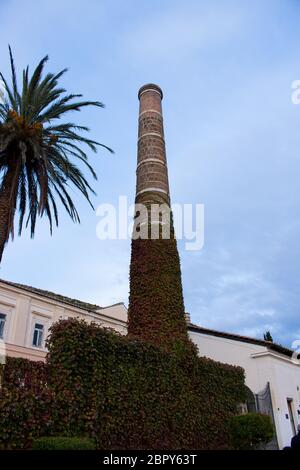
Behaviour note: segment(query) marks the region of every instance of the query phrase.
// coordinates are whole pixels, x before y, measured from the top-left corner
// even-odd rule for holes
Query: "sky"
[[[300,79],[299,23],[300,3],[296,0],[151,0],[87,0],[0,0],[0,70],[9,77],[8,43],[12,47],[18,73],[28,64],[32,69],[44,55],[49,54],[46,70],[55,72],[65,67],[70,69],[61,82],[69,91],[83,93],[85,98],[105,102],[105,109],[86,109],[71,118],[91,127],[91,137],[114,148],[114,156],[102,151],[89,157],[98,174],[93,201],[95,207],[103,203],[117,204],[120,195],[127,195],[130,202],[134,202],[138,107],[137,90],[145,83],[156,82],[164,91],[163,108],[172,203],[205,204],[205,242],[201,251],[186,251],[183,242],[179,241],[185,304],[193,322],[206,327],[260,338],[269,329],[275,341],[290,347],[294,340],[300,339],[300,186],[300,105],[292,104],[292,81]],[[0,270],[1,278],[49,290],[103,306],[122,301],[128,304],[128,279],[130,256],[130,240],[98,240],[95,229],[100,219],[74,190],[74,200],[80,212],[81,224],[76,226],[61,210],[59,227],[50,237],[47,222],[40,219],[33,241],[27,231],[7,244]]]

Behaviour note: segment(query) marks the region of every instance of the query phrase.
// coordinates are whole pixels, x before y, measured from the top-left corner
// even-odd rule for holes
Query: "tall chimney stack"
[[[164,95],[161,90],[157,85],[149,84],[140,88],[138,95],[140,101],[139,118],[138,145],[137,174],[136,203],[165,203],[170,204],[168,175],[164,136],[162,109],[161,101]]]
[[[128,316],[128,332],[130,336],[139,338],[157,345],[171,351],[182,350],[183,346],[192,349],[192,344],[188,338],[187,326],[185,314],[181,278],[180,262],[171,216],[170,227],[170,236],[166,239],[160,235],[158,239],[147,238],[132,238],[130,274],[130,290]],[[162,90],[156,84],[147,84],[140,88],[138,95],[140,103],[139,114],[136,196],[135,203],[146,205],[149,215],[153,204],[163,204],[170,207],[170,197],[164,135],[162,109],[161,103],[163,96]],[[139,211],[136,205],[136,216]]]

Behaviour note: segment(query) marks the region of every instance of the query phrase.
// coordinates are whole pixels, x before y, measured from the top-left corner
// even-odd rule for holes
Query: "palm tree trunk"
[[[0,264],[1,262],[3,253],[5,245],[8,240],[10,233],[13,233],[13,223],[15,211],[15,201],[12,201],[12,194],[15,180],[16,176],[15,172],[16,168],[9,168],[3,179],[0,191]]]

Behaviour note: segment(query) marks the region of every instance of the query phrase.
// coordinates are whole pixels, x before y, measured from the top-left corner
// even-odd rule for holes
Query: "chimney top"
[[[139,100],[141,95],[141,94],[147,91],[154,91],[160,94],[161,99],[163,99],[163,93],[161,89],[158,85],[151,83],[150,83],[142,86],[139,90],[138,95]]]

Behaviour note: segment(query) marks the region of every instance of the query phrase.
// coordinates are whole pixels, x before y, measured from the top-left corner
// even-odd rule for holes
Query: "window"
[[[4,326],[5,328],[6,315],[2,313],[0,313],[0,339],[3,339],[4,335]]]
[[[42,343],[44,330],[44,326],[41,324],[35,323],[35,325],[33,335],[33,346],[38,347],[42,347]]]

